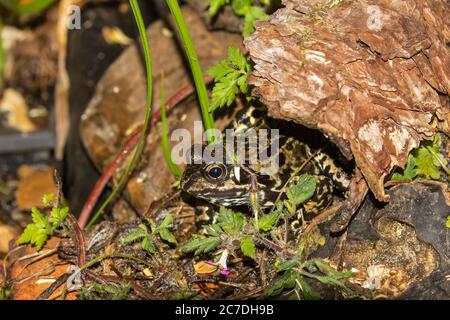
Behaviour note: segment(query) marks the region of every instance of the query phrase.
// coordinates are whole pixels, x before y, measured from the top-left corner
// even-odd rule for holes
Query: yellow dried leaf
[[[194,265],[194,270],[199,274],[207,274],[212,273],[218,270],[218,266],[212,265],[211,263],[204,261],[200,261]]]

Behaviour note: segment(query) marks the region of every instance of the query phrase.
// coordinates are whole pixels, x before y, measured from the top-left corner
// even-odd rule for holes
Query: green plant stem
[[[160,104],[161,112],[162,136],[162,146],[165,159],[168,166],[170,170],[177,180],[180,178],[182,174],[181,169],[172,161],[168,138],[169,133],[166,114],[166,100],[164,84],[164,74],[161,81],[160,96],[161,94],[161,106]]]
[[[110,202],[122,189],[128,179],[129,175],[133,172],[136,165],[142,152],[144,145],[152,108],[152,92],[153,88],[152,73],[152,63],[149,44],[143,19],[137,0],[129,0],[139,32],[140,37],[145,60],[147,80],[147,98],[146,113],[143,128],[132,159],[118,183],[110,195],[101,206],[86,226],[87,229],[96,221],[103,212],[105,208]]]
[[[214,143],[217,139],[214,129],[214,120],[212,114],[209,110],[209,101],[205,83],[203,79],[203,75],[197,54],[190,35],[180,7],[177,0],[166,0],[176,24],[182,40],[191,69],[195,83],[200,104],[204,126],[209,133],[208,140],[209,143]]]
[[[90,267],[105,259],[112,258],[120,258],[132,260],[150,267],[154,266],[150,263],[136,257],[126,254],[118,253],[114,253],[116,254],[105,254],[97,257],[88,262],[75,271],[74,275],[80,273],[81,271]]]

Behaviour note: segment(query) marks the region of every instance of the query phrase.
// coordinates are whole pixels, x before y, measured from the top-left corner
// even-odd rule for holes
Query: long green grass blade
[[[162,77],[160,90],[161,100],[161,113],[162,135],[162,146],[165,159],[168,166],[170,170],[177,180],[180,176],[181,178],[182,173],[181,169],[174,163],[171,156],[171,152],[169,144],[169,139],[168,137],[169,133],[167,121],[166,110],[166,99],[164,83],[164,77]]]
[[[110,195],[101,206],[86,226],[87,229],[96,221],[103,212],[105,208],[110,202],[122,189],[128,179],[129,176],[133,171],[138,161],[143,149],[145,143],[145,139],[152,110],[152,92],[153,88],[152,73],[152,63],[149,44],[141,11],[139,6],[137,0],[129,0],[133,13],[139,32],[140,37],[145,60],[147,80],[147,103],[146,112],[143,129],[132,159],[118,183]]]
[[[209,143],[214,143],[217,139],[214,129],[214,121],[212,113],[209,110],[209,100],[198,57],[181,10],[177,0],[166,0],[176,24],[182,40],[191,69],[192,74],[194,79],[201,108],[202,116],[205,129],[210,133],[208,140]]]

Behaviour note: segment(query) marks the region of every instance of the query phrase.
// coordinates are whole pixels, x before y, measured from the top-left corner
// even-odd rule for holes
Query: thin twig
[[[54,282],[38,296],[36,300],[45,300],[49,299],[52,294],[62,285],[66,282],[69,276],[69,274],[68,273],[64,273],[59,277],[57,278],[55,282]]]

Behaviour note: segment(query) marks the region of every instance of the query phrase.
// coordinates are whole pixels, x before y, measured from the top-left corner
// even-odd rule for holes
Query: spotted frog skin
[[[256,191],[258,195],[259,205],[263,210],[273,207],[277,199],[283,199],[284,195],[279,196],[285,186],[296,182],[299,176],[304,173],[309,173],[316,178],[317,186],[314,194],[311,199],[302,205],[303,214],[316,214],[328,206],[332,200],[335,189],[345,193],[349,185],[349,179],[347,173],[326,153],[319,150],[314,150],[296,138],[284,135],[279,135],[279,152],[274,156],[278,157],[279,169],[275,175],[264,174],[259,164],[249,164],[247,160],[241,165],[218,162],[195,164],[188,164],[181,179],[181,186],[182,190],[197,198],[202,199],[219,206],[233,207],[250,205],[250,190],[255,190],[254,181],[257,181]],[[270,127],[266,121],[265,110],[251,106],[238,114],[230,127],[238,131],[244,131],[251,127],[257,130]],[[194,162],[196,156],[192,150],[191,155],[191,162]]]

